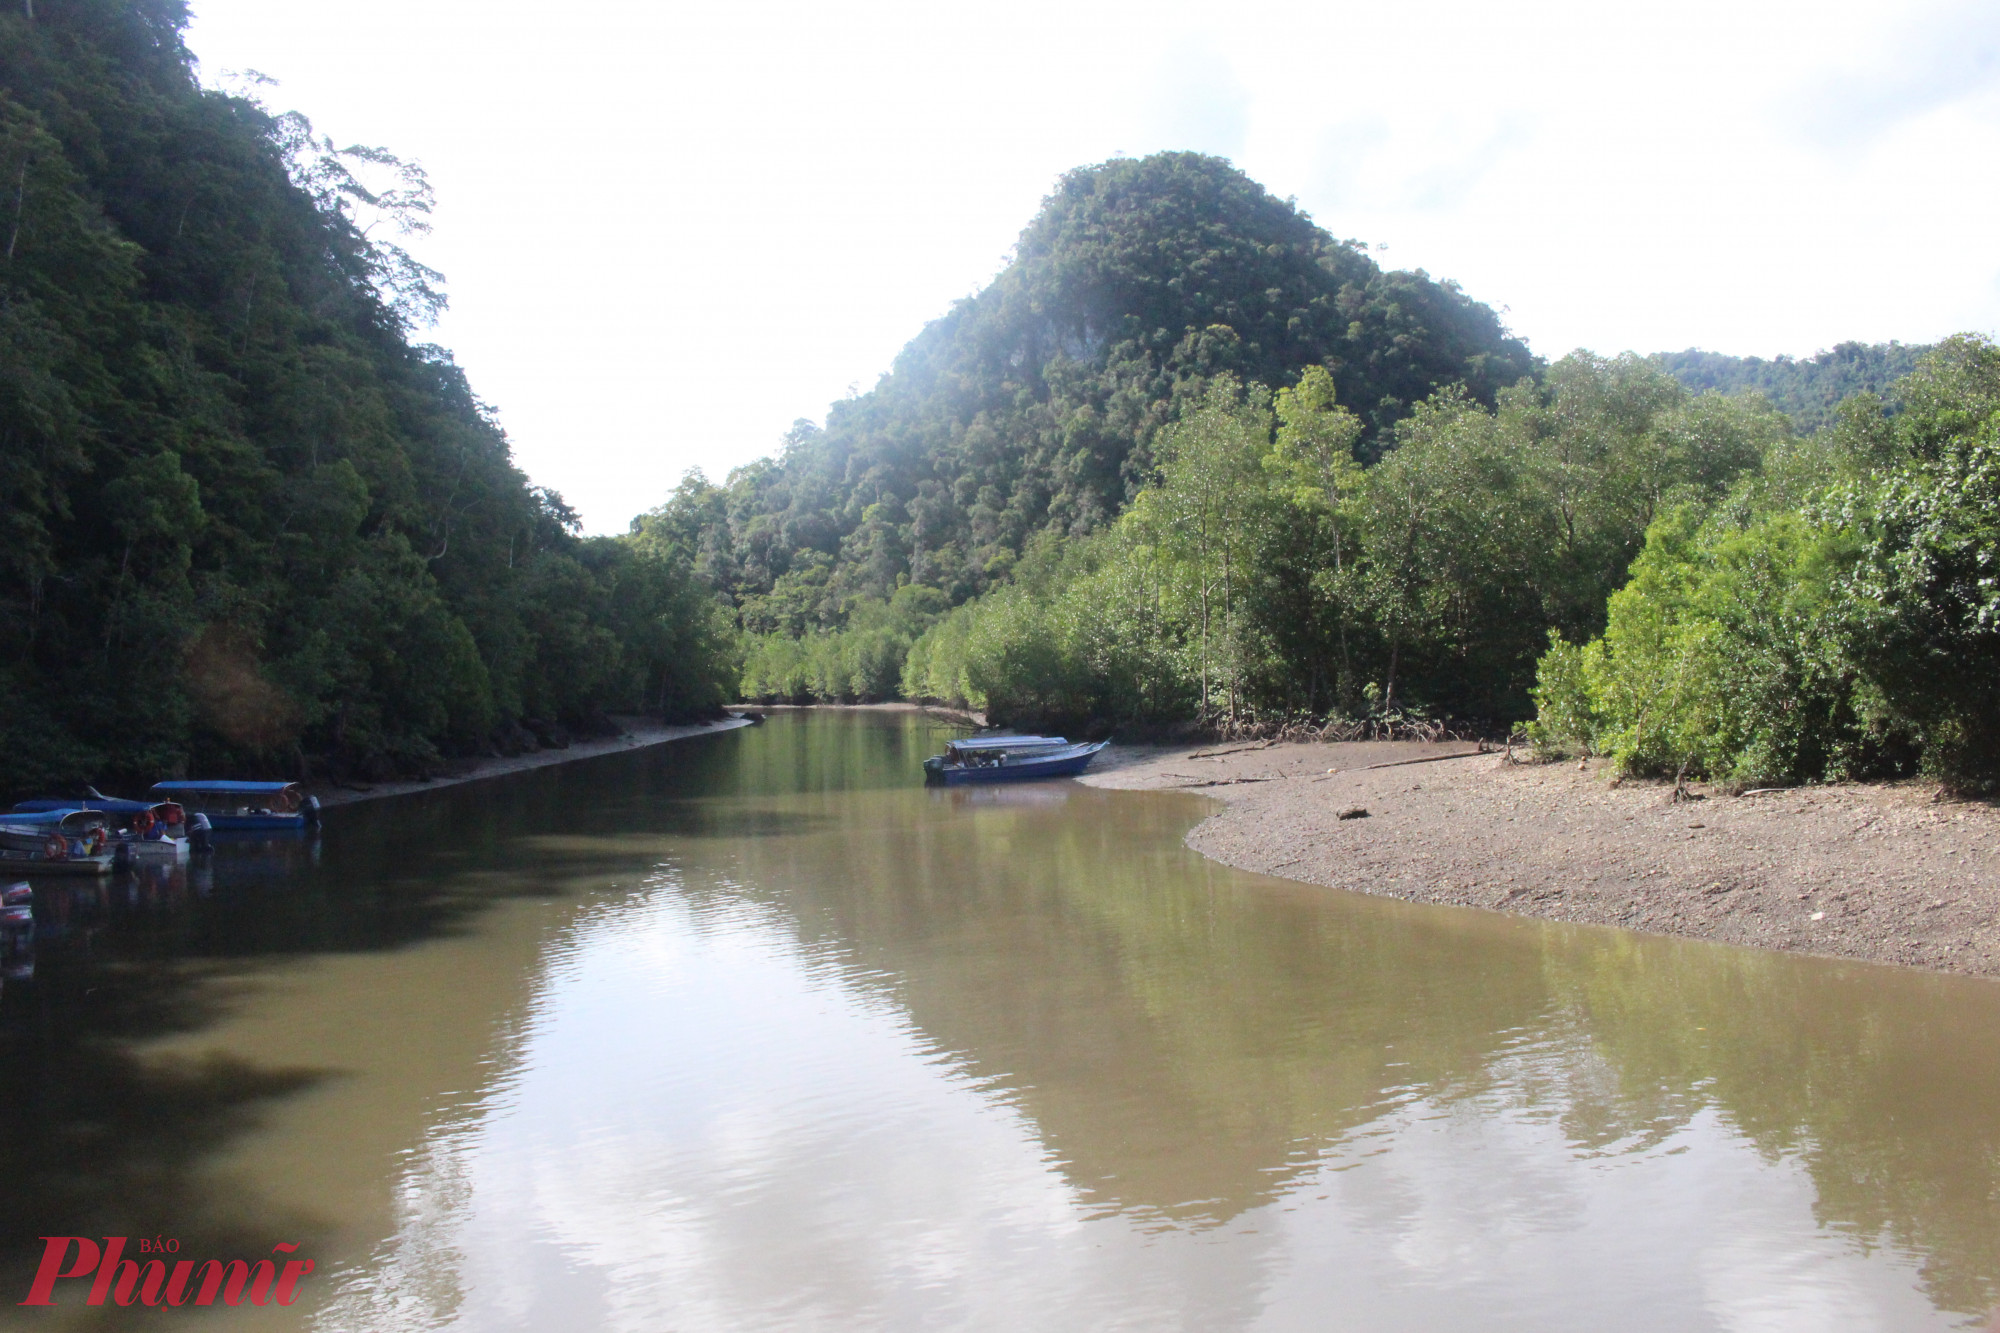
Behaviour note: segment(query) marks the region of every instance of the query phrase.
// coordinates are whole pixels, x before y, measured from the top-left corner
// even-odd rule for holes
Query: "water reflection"
[[[37,978],[44,1087],[9,1101],[11,1124],[50,1134],[56,1119],[20,1107],[44,1097],[101,1126],[122,1096],[196,1137],[177,1157],[157,1136],[111,1149],[107,1178],[9,1196],[10,1216],[65,1206],[114,1232],[148,1216],[240,1234],[287,1225],[319,1246],[328,1279],[293,1315],[327,1329],[772,1327],[1907,1328],[1959,1325],[1991,1306],[2000,1269],[2000,991],[1982,983],[1343,896],[1214,867],[1180,847],[1199,799],[1053,786],[924,790],[913,765],[937,740],[911,718],[777,714],[765,728],[332,815],[322,852],[281,864],[217,856],[212,885],[162,880],[139,899],[72,904],[66,961]],[[26,1011],[9,1007],[15,1049],[28,1049]]]

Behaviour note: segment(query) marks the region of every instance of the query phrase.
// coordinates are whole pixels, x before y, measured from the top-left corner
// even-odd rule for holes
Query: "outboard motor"
[[[309,795],[304,798],[301,809],[306,827],[315,829],[321,826],[321,808],[319,800],[316,796]]]
[[[191,852],[202,854],[212,851],[212,826],[206,814],[198,812],[188,818],[187,829],[187,838]]]

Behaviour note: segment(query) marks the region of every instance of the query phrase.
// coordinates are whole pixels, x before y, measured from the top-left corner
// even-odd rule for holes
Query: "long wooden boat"
[[[1085,771],[1091,759],[1110,742],[1073,743],[1060,736],[978,736],[948,743],[944,753],[925,760],[926,782],[948,785],[1002,782],[1073,776]]]
[[[180,780],[155,783],[151,790],[160,799],[178,802],[190,813],[204,815],[215,830],[299,830],[319,824],[319,804],[317,798],[305,794],[297,783],[223,780]]]
[[[107,874],[114,868],[117,855],[108,830],[108,817],[102,812],[68,809],[0,814],[0,865],[13,872],[35,874]]]

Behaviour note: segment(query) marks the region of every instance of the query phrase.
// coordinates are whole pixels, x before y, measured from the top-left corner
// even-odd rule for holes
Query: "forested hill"
[[[675,561],[635,540],[582,542],[561,499],[532,487],[510,460],[506,438],[446,354],[411,339],[440,302],[439,279],[392,242],[429,211],[423,175],[380,150],[336,148],[299,119],[200,87],[181,37],[188,11],[179,0],[38,0],[0,15],[0,798],[88,781],[133,783],[178,773],[303,776],[311,768],[365,772],[424,770],[449,753],[525,744],[523,728],[587,724],[605,707],[714,708],[730,678],[710,598]]]
[[[1013,260],[987,288],[922,331],[872,391],[832,406],[824,430],[800,422],[779,457],[738,470],[723,487],[693,479],[636,529],[669,534],[698,552],[701,571],[740,603],[747,629],[796,633],[842,624],[853,597],[885,598],[903,578],[960,602],[1003,577],[1035,531],[1090,532],[1115,517],[1151,472],[1150,441],[1219,374],[1283,387],[1309,366],[1328,366],[1340,401],[1360,414],[1366,429],[1357,449],[1367,455],[1387,429],[1440,386],[1462,383],[1482,402],[1537,368],[1525,344],[1509,335],[1491,309],[1421,272],[1388,272],[1222,160],[1190,152],[1108,162],[1068,173],[1021,236]]]
[[[1796,430],[1808,434],[1833,424],[1838,403],[1861,391],[1885,396],[1895,382],[1912,373],[1931,346],[1845,342],[1804,360],[1782,355],[1772,359],[1730,356],[1696,349],[1655,355],[1652,360],[1692,391],[1732,393],[1757,390],[1790,417]]]

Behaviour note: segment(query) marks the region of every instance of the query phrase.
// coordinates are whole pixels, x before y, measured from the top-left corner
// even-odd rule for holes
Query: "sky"
[[[775,448],[789,425],[874,384],[909,338],[1000,271],[1019,232],[1065,170],[1117,156],[1185,148],[1223,155],[1337,236],[1369,242],[1383,264],[1457,280],[1543,355],[1698,348],[1744,355],[1808,355],[1844,340],[1921,342],[2000,323],[2000,5],[1688,0],[1672,5],[1418,3],[1046,3],[693,4],[605,0],[562,7],[497,0],[195,0],[188,41],[213,87],[251,70],[276,81],[255,90],[273,110],[300,110],[336,142],[379,145],[422,164],[439,193],[433,231],[410,248],[446,275],[452,308],[426,338],[450,348],[507,430],[520,466],[576,506],[589,532],[619,532],[697,466],[715,478]]]

